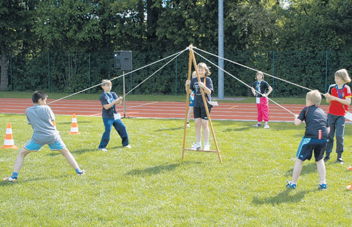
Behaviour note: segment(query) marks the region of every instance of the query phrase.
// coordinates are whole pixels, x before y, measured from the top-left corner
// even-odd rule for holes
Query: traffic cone
[[[5,137],[4,141],[4,145],[1,147],[4,149],[17,149],[17,147],[14,143],[13,135],[12,132],[12,128],[11,123],[8,123],[7,125]]]
[[[79,132],[77,118],[75,112],[72,116],[71,127],[69,134],[80,134]]]

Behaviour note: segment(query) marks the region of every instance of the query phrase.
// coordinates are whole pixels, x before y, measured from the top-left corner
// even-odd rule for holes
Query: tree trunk
[[[0,90],[3,91],[8,90],[8,73],[9,61],[8,57],[4,54],[0,55],[0,65],[1,71],[0,86]]]

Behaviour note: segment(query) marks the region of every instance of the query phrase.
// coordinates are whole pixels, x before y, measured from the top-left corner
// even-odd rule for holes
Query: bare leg
[[[296,159],[293,172],[292,179],[292,183],[297,184],[298,179],[300,175],[303,165],[303,161],[299,159]]]
[[[21,148],[17,156],[14,167],[14,172],[19,173],[19,172],[22,167],[24,160],[25,157],[30,153],[32,152],[25,149],[26,148]]]
[[[189,107],[189,109],[187,117],[187,122],[189,122],[191,117],[191,115],[193,112],[193,107]]]
[[[320,184],[326,184],[326,171],[325,164],[322,158],[320,161],[316,162],[317,168],[320,178]]]
[[[80,169],[75,159],[71,153],[67,148],[65,148],[59,151],[62,153],[62,154],[73,168],[76,170],[76,169]]]
[[[204,141],[204,145],[209,145],[209,131],[208,120],[203,120],[202,118],[203,137]]]
[[[197,118],[196,120],[195,118],[195,124],[196,128],[195,126],[196,134],[196,143],[201,144],[201,132],[202,120],[201,118]]]

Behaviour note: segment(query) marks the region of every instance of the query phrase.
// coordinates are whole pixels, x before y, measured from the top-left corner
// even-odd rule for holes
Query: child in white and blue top
[[[121,120],[120,114],[116,110],[115,105],[121,103],[123,98],[117,96],[116,92],[111,92],[112,84],[110,80],[103,80],[101,86],[104,91],[101,95],[99,99],[102,105],[102,117],[105,129],[105,130],[102,136],[101,141],[98,147],[98,149],[106,152],[107,151],[106,147],[110,140],[110,134],[112,126],[113,126],[121,138],[123,147],[130,148],[128,134],[125,126]]]
[[[191,115],[193,112],[195,97],[194,91],[192,90],[189,97],[189,108],[187,118],[187,125],[185,126],[190,127],[190,119]],[[195,70],[192,74],[192,79],[195,78],[196,78],[196,74]],[[186,90],[187,92],[187,88],[186,86]]]

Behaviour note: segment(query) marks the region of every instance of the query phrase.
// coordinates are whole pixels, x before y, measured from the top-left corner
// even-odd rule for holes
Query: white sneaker
[[[203,150],[208,151],[210,150],[210,144],[206,144],[206,146],[205,144]]]
[[[265,124],[264,127],[264,129],[269,129],[271,127],[267,124]]]
[[[10,176],[11,177],[7,177],[3,178],[3,181],[12,182],[13,182],[17,181],[17,178],[13,178]]]
[[[199,143],[194,143],[191,148],[193,150],[200,150],[201,148],[201,144]]]
[[[188,122],[186,125],[187,128],[190,128],[190,124]]]
[[[100,148],[98,149],[104,152],[105,152],[109,151],[105,148]]]
[[[80,172],[77,172],[77,175],[83,175],[87,172],[84,170],[80,170]]]
[[[131,147],[131,145],[127,145],[122,147],[130,149]]]

